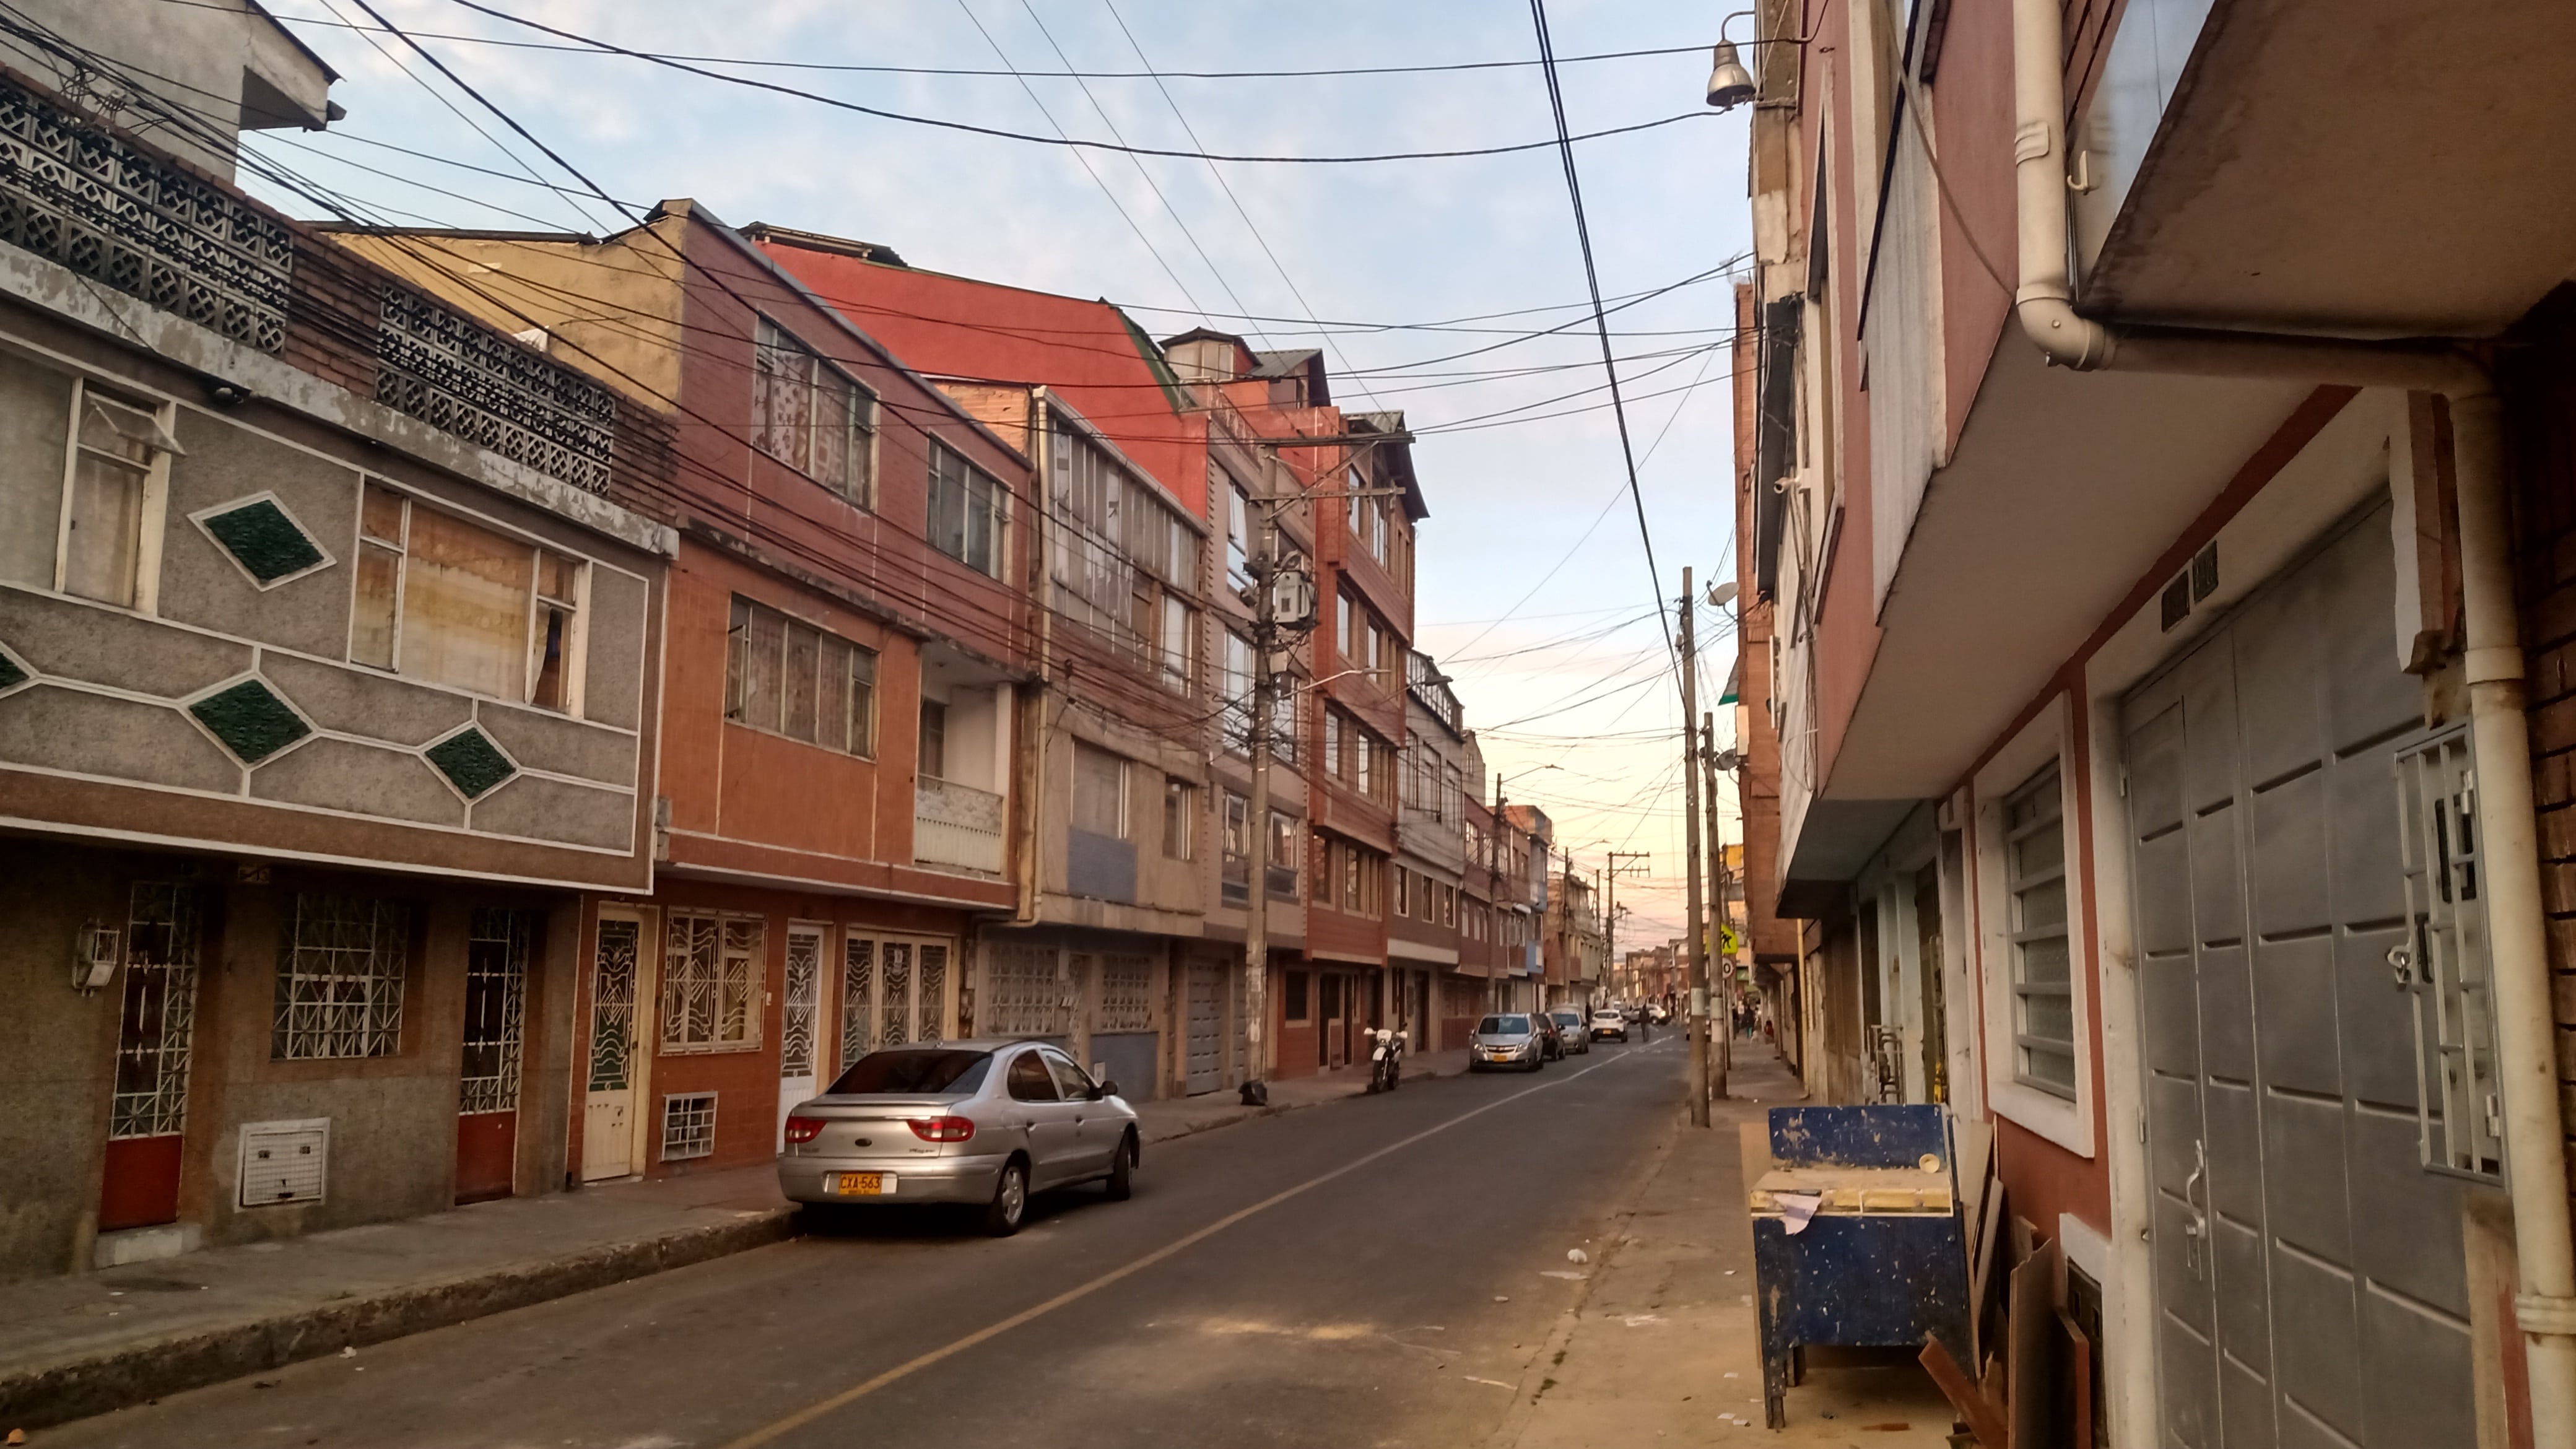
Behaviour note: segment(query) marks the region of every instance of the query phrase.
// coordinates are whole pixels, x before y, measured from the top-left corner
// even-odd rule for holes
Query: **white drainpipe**
[[[2024,331],[2052,363],[2080,371],[2107,370],[2264,378],[2439,392],[2447,398],[2453,426],[2470,716],[2478,780],[2476,807],[2487,886],[2488,948],[2520,1283],[2515,1313],[2524,1334],[2535,1442],[2567,1443],[2576,1432],[2576,1234],[2571,1228],[2524,688],[2525,666],[2515,602],[2500,404],[2490,376],[2464,344],[2438,339],[2382,343],[2247,332],[2108,324],[2074,312],[2068,266],[2062,17],[2059,0],[2013,0],[2019,267],[2016,313]]]

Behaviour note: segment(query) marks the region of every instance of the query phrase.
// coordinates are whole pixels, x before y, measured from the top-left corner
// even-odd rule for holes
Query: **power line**
[[[1657,603],[1657,611],[1676,670],[1681,662],[1669,620],[1662,609],[1662,576],[1655,557],[1638,479],[1638,466],[1631,439],[1610,339],[1589,229],[1544,4],[1544,0],[1530,0],[1566,183],[1573,211],[1597,331],[1626,472],[1628,490],[1632,500]]]
[[[1453,149],[1343,155],[1299,156],[1255,155],[1132,146],[1086,138],[1049,137],[967,122],[902,113],[766,81],[714,71],[667,56],[631,49],[502,11],[474,0],[451,0],[462,7],[504,21],[592,47],[602,53],[619,55],[729,84],[771,92],[885,120],[1040,145],[1065,146],[1130,154],[1255,164],[1335,165],[1452,159],[1524,153],[1559,145],[1566,139]],[[1716,115],[1704,109],[1587,133],[1570,139],[1591,140],[1652,130]]]

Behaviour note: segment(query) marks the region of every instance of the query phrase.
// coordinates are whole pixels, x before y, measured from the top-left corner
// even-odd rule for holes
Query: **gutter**
[[[2491,375],[2466,340],[2423,339],[2377,342],[2284,334],[2118,324],[2080,316],[2073,308],[2068,268],[2062,14],[2058,0],[2013,0],[2015,156],[2019,218],[2019,282],[2014,309],[2024,332],[2053,364],[2079,371],[2113,370],[2242,378],[2279,378],[2436,392],[2446,397],[2452,419],[2471,735],[2478,785],[2475,807],[2487,874],[2487,934],[2508,1171],[2520,1280],[2514,1311],[2525,1342],[2531,1422],[2538,1442],[2567,1442],[2576,1431],[2576,1236],[2572,1236],[2525,694],[2525,664],[2515,604],[2501,406]]]

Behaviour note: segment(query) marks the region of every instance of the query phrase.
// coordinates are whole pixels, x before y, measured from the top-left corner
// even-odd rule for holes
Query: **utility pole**
[[[1679,609],[1679,645],[1681,669],[1683,769],[1685,788],[1688,949],[1686,1025],[1689,1059],[1689,1121],[1694,1127],[1710,1126],[1707,950],[1709,942],[1703,929],[1700,798],[1700,771],[1695,760],[1697,731],[1693,721],[1698,713],[1696,699],[1693,570],[1685,566]]]
[[[1249,846],[1244,990],[1246,1078],[1241,1091],[1246,1102],[1266,1101],[1266,1081],[1271,1065],[1267,1023],[1267,884],[1271,838],[1270,773],[1278,675],[1286,669],[1282,633],[1311,631],[1316,621],[1314,576],[1297,562],[1279,558],[1276,511],[1265,516],[1249,567],[1254,583],[1253,695],[1248,744],[1251,756],[1251,796],[1248,805]]]
[[[1701,716],[1701,757],[1704,779],[1703,793],[1709,850],[1711,903],[1709,936],[1711,957],[1715,957],[1722,926],[1732,924],[1727,887],[1729,877],[1723,843],[1719,831],[1719,805],[1717,791],[1717,762],[1712,713],[1704,711]],[[1733,961],[1729,959],[1718,962],[1723,981],[1718,1003],[1729,1030],[1720,1035],[1715,1067],[1715,1095],[1723,1100],[1727,1095],[1737,991]]]

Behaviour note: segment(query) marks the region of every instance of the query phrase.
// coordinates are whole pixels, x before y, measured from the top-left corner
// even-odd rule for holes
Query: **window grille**
[[[136,883],[131,892],[120,1030],[110,1136],[121,1139],[177,1134],[183,1130],[192,1041],[202,922],[202,896],[197,887],[182,883]]]
[[[387,285],[379,318],[377,400],[546,475],[596,494],[608,493],[616,405],[608,389],[404,286]]]
[[[790,930],[787,940],[781,1035],[781,1077],[790,1078],[806,1077],[815,1073],[815,1032],[819,1005],[821,937],[819,930]]]
[[[0,239],[65,265],[71,270],[270,354],[282,350],[291,288],[293,240],[288,227],[218,188],[139,150],[17,85],[0,82]]]
[[[402,901],[299,891],[294,897],[288,929],[283,933],[276,979],[272,1055],[279,1060],[387,1057],[397,1053],[401,1031],[410,928],[410,905]]]
[[[460,1110],[465,1113],[515,1111],[518,1106],[522,1065],[525,983],[539,916],[533,911],[478,908],[472,912],[469,931]]]
[[[1142,955],[1116,954],[1100,957],[1100,995],[1096,1030],[1103,1033],[1143,1032],[1152,1030],[1152,968],[1150,959]]]
[[[708,1157],[714,1153],[718,1094],[714,1092],[669,1095],[664,1098],[660,1158],[665,1162]]]
[[[1057,949],[1048,945],[999,944],[986,951],[986,983],[978,997],[979,1029],[991,1036],[1056,1036],[1069,1034],[1069,1013],[1065,1008]]]
[[[2053,762],[2007,797],[2003,806],[2005,874],[2015,1022],[2016,1080],[2069,1099],[2075,1095],[2075,1063],[2062,796],[2059,765]]]
[[[603,918],[599,921],[592,1008],[589,1092],[625,1091],[631,1088],[633,1040],[641,925],[635,920]]]
[[[903,1045],[911,1040],[912,945],[901,942],[882,943],[881,1003],[882,1044],[889,1046]]]
[[[925,1043],[944,1040],[950,948],[944,944],[926,943],[918,946],[918,1030],[916,1039]]]
[[[874,1046],[875,957],[876,941],[853,935],[845,940],[843,986],[841,1064],[844,1069],[867,1054]]]
[[[2460,727],[2399,754],[2396,763],[2401,819],[2400,846],[2409,906],[2408,937],[2387,953],[2399,989],[2413,998],[2421,1160],[2429,1168],[2494,1181],[2503,1178],[2502,1106],[2476,803],[2477,786],[2468,732]]]
[[[760,1016],[758,1000],[765,921],[676,912],[670,918],[661,996],[662,1046],[665,1051],[726,1050],[757,1045]]]

